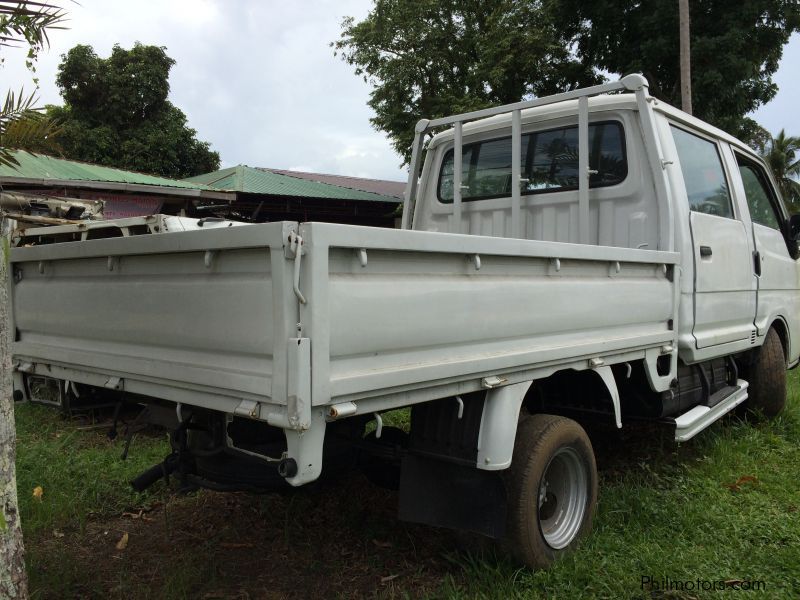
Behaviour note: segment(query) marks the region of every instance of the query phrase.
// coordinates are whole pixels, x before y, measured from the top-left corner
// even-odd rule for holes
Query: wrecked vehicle
[[[100,394],[146,405],[149,419],[172,428],[173,453],[132,483],[140,490],[172,472],[185,483],[222,490],[274,490],[306,485],[352,461],[363,463],[376,481],[399,486],[399,516],[406,520],[473,531],[504,540],[521,563],[544,568],[590,530],[599,484],[592,447],[583,425],[651,420],[673,428],[676,441],[686,441],[742,403],[769,416],[784,407],[786,369],[797,365],[800,355],[798,220],[788,216],[771,175],[758,155],[736,139],[650,96],[645,78],[632,74],[614,83],[417,124],[401,230],[319,223],[280,222],[235,227],[224,221],[188,220],[177,233],[156,216],[96,225],[27,229],[12,251],[13,350],[17,399],[30,398],[32,381],[52,380],[63,393]],[[411,411],[408,432],[383,425],[383,414],[404,407]]]

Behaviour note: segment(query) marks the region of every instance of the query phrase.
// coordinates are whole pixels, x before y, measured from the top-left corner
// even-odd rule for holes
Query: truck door
[[[798,284],[798,265],[790,250],[790,246],[783,232],[788,232],[786,220],[779,204],[780,200],[771,183],[765,168],[756,161],[739,153],[735,153],[741,181],[734,182],[737,195],[741,194],[746,201],[753,224],[753,234],[756,251],[755,264],[758,290],[755,323],[760,335],[765,335],[773,320],[777,316],[791,317],[795,312]]]
[[[672,130],[690,207],[690,225],[694,258],[694,318],[693,333],[698,349],[748,339],[754,330],[753,322],[756,309],[756,287],[751,243],[745,223],[734,213],[730,190],[717,141],[673,125]]]

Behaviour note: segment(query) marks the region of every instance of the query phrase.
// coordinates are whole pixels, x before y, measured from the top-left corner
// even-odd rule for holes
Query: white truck
[[[401,230],[318,223],[281,222],[233,227],[231,223],[155,217],[99,224],[27,229],[11,252],[15,394],[20,401],[50,382],[59,393],[145,404],[148,418],[173,428],[173,454],[133,482],[139,490],[172,472],[186,485],[263,491],[307,484],[355,460],[382,483],[398,485],[401,519],[469,530],[504,540],[521,563],[544,568],[589,531],[598,491],[593,449],[582,425],[650,419],[674,428],[676,441],[687,440],[741,403],[770,417],[784,405],[786,369],[797,365],[800,355],[800,310],[797,217],[789,218],[769,170],[750,148],[725,133],[649,96],[646,79],[632,74],[609,84],[417,124]],[[410,406],[409,431],[383,426],[382,412]]]

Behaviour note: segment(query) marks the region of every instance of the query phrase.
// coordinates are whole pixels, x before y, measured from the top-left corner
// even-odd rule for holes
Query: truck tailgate
[[[282,249],[296,223],[276,223],[203,231],[136,236],[16,248],[12,252],[13,274],[12,298],[15,333],[14,354],[17,363],[58,365],[153,385],[234,397],[273,401],[276,343],[283,355],[289,333],[284,331],[287,321],[276,324],[275,319],[284,316],[281,307],[292,306],[274,285],[276,277],[286,276],[290,265]]]

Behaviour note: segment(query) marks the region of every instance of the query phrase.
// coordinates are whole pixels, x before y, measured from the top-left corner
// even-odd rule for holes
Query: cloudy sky
[[[60,55],[79,42],[91,45],[100,56],[107,56],[115,42],[127,48],[135,42],[165,46],[169,55],[177,61],[171,73],[171,100],[188,115],[189,124],[220,153],[224,167],[239,164],[399,180],[406,178],[385,136],[370,127],[371,110],[366,106],[370,87],[354,74],[352,68],[334,56],[328,44],[338,37],[343,16],[365,17],[372,0],[309,0],[294,2],[274,0],[103,0],[80,0],[80,5],[66,4],[70,15],[69,30],[52,32],[50,50],[41,54],[37,68],[40,81],[40,95],[42,103],[61,103],[54,81]],[[800,134],[797,106],[800,102],[800,81],[788,66],[800,64],[800,35],[795,35],[786,49],[776,81],[781,89],[776,99],[756,113],[755,118],[774,133],[785,126],[790,134]],[[0,69],[0,88],[34,87],[24,65],[24,52],[4,48],[5,66]]]

